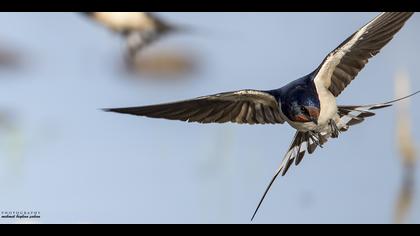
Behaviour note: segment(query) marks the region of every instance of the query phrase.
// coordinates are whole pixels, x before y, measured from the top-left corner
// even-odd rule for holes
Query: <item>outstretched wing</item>
[[[268,124],[285,123],[280,114],[280,110],[278,102],[275,97],[263,91],[251,90],[240,90],[242,91],[229,92],[206,96],[201,97],[194,99],[171,103],[139,107],[120,108],[110,109],[104,109],[107,111],[156,118],[161,118],[173,120],[177,120],[202,123],[219,123],[232,122],[242,124]]]
[[[98,22],[111,29],[117,32],[140,31],[148,30],[155,27],[155,21],[153,17],[150,13],[144,12],[85,12],[85,14],[91,17]]]
[[[403,26],[406,21],[412,16],[413,12],[386,12],[381,14],[352,35],[347,39],[343,43],[327,56],[317,70],[317,73],[315,77],[315,82],[321,84],[327,88],[337,97],[367,64],[369,59],[379,53],[380,51],[393,37]]]

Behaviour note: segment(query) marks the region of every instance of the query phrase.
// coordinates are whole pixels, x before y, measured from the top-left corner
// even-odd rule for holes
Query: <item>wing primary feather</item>
[[[284,123],[284,120],[281,118],[278,103],[275,96],[263,91],[253,90],[240,90],[240,91],[220,93],[214,95],[204,96],[193,99],[169,103],[146,106],[121,108],[102,109],[107,112],[113,112],[140,116],[144,116],[152,118],[161,118],[173,120],[177,120],[202,123],[223,123],[230,122],[242,124],[251,124]]]
[[[403,27],[406,22],[413,14],[413,12],[385,12],[380,14],[367,24],[354,33],[349,37],[327,56],[315,72],[315,80],[323,83],[330,91],[334,96],[338,97],[365,66],[373,56],[377,55],[392,39]]]

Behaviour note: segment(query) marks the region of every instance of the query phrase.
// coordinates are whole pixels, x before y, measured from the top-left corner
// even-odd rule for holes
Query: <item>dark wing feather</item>
[[[202,123],[219,123],[232,122],[242,124],[268,124],[285,123],[280,115],[279,104],[275,97],[265,92],[254,90],[242,90],[240,91],[230,92],[201,97],[195,99],[171,103],[139,107],[120,108],[110,109],[104,109],[107,111],[156,118],[163,118],[173,120],[177,120]]]
[[[368,62],[369,59],[379,53],[380,51],[393,37],[403,26],[406,21],[413,15],[413,12],[386,12],[381,14],[352,35],[326,57],[318,69],[315,79],[320,81],[337,97],[345,89],[364,67]]]
[[[173,30],[174,29],[176,29],[176,27],[174,27],[169,24],[165,21],[158,17],[155,13],[149,12],[145,12],[146,17],[147,16],[154,21],[155,24],[158,32],[161,33],[166,33]]]

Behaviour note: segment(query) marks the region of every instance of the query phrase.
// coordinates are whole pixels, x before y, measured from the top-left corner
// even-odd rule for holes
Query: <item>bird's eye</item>
[[[309,117],[310,115],[309,111],[308,110],[305,106],[301,106],[301,110],[303,114]]]

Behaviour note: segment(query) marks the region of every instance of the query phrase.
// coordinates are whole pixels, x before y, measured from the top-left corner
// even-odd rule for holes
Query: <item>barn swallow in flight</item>
[[[148,12],[83,12],[83,13],[112,30],[122,35],[126,38],[129,55],[134,56],[139,51],[146,46],[162,37],[164,35],[172,32],[181,31],[181,27],[171,25],[157,17],[155,14]]]
[[[107,111],[156,118],[204,123],[219,123],[232,122],[242,124],[281,124],[286,122],[297,130],[291,145],[280,166],[265,191],[251,219],[253,219],[271,186],[279,174],[284,176],[292,164],[298,165],[302,160],[306,152],[312,154],[318,146],[322,147],[329,138],[337,138],[341,132],[347,131],[349,127],[361,123],[366,118],[375,115],[372,111],[390,106],[400,99],[389,102],[370,105],[350,106],[337,106],[336,99],[364,67],[370,58],[376,55],[393,37],[403,26],[413,13],[407,12],[387,12],[379,15],[348,38],[327,56],[318,68],[311,73],[278,89],[264,91],[258,90],[244,90],[199,97],[195,99],[165,104],[137,107],[105,109]]]

